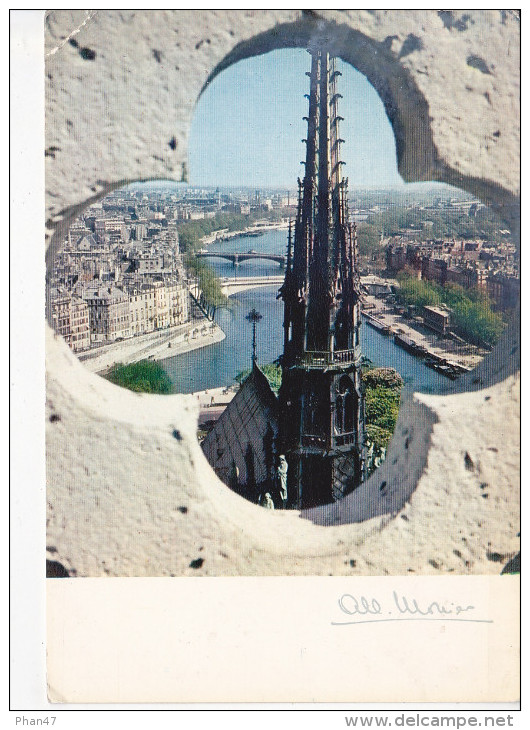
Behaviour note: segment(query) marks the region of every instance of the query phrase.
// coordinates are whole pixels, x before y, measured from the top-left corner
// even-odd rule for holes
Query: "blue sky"
[[[303,95],[309,91],[309,79],[304,73],[310,69],[310,55],[303,49],[283,49],[239,62],[219,74],[205,90],[197,104],[191,128],[189,146],[189,177],[191,185],[282,187],[295,188],[297,176],[304,176],[300,162],[305,156],[305,147],[300,140],[306,137],[307,125],[302,118],[308,114],[308,101]],[[367,79],[348,64],[338,61],[338,67],[342,72],[338,90],[343,96],[341,103],[341,137],[345,140],[341,155],[346,163],[344,174],[349,177],[349,186],[394,186],[403,184],[397,171],[394,136],[380,98]]]

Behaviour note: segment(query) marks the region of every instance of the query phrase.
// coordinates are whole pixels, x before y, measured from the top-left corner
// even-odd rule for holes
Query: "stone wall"
[[[207,464],[195,438],[197,410],[191,397],[137,395],[118,388],[88,372],[49,327],[47,334],[47,401],[48,557],[76,576],[331,574],[498,573],[518,549],[519,511],[519,324],[514,323],[492,354],[479,367],[442,395],[413,395],[404,402],[386,462],[360,489],[339,503],[305,513],[269,512],[247,502],[221,484]],[[204,86],[229,63],[283,46],[304,46],[314,33],[329,33],[339,55],[367,76],[383,100],[396,137],[399,171],[405,180],[442,180],[474,193],[497,210],[512,230],[519,230],[519,19],[516,11],[332,11],[59,11],[46,13],[46,213],[48,266],[70,223],[86,205],[129,181],[161,178],[186,179],[187,139],[194,106]]]

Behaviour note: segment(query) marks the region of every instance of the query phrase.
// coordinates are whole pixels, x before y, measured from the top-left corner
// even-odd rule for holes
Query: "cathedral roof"
[[[278,400],[271,388],[267,379],[258,366],[254,365],[252,371],[202,443],[203,450],[210,464],[227,484],[233,465],[238,468],[240,481],[244,484],[247,480],[248,459],[247,452],[250,444],[254,455],[254,477],[257,485],[268,478],[267,453],[267,439],[278,433]]]

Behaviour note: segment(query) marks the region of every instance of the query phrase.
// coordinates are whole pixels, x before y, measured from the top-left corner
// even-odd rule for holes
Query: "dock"
[[[368,324],[373,328],[378,331],[382,334],[389,337],[392,333],[392,328],[374,317],[374,316],[370,314],[365,311],[362,311],[362,314],[366,320],[367,324]]]
[[[395,344],[418,358],[423,359],[426,366],[447,377],[454,380],[461,374],[468,372],[472,369],[450,360],[438,354],[415,342],[410,338],[402,334],[395,334],[394,337]]]
[[[403,334],[397,334],[397,332],[394,336],[394,340],[395,344],[411,354],[418,357],[422,358],[426,357],[429,353],[427,349],[422,345],[420,345],[410,338]]]

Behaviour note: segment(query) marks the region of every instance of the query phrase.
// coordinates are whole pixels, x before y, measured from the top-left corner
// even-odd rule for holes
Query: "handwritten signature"
[[[445,602],[437,600],[420,603],[418,599],[399,594],[393,590],[391,600],[386,607],[376,598],[357,597],[350,594],[344,594],[338,599],[338,604],[342,612],[350,617],[356,617],[352,620],[332,621],[332,625],[348,625],[360,623],[367,623],[397,621],[453,621],[483,623],[494,623],[490,620],[469,617],[464,618],[460,615],[475,611],[475,605],[460,605],[453,602]]]

